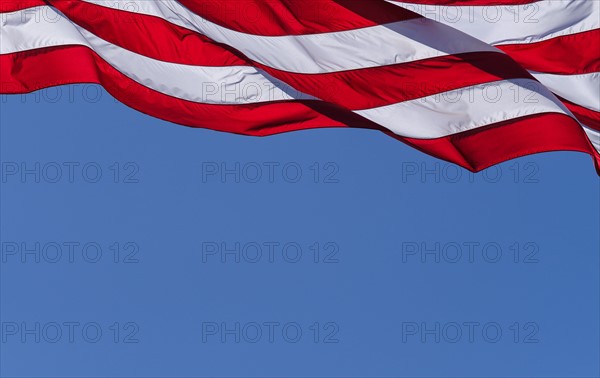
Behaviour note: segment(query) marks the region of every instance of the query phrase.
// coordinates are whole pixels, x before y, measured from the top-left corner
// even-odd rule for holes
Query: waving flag
[[[509,55],[544,85],[551,90],[578,119],[594,145],[596,150],[600,150],[600,1],[564,0],[539,1],[535,0],[473,1],[458,0],[446,1],[417,1],[407,2],[390,0],[390,2],[452,27],[497,47]]]
[[[42,0],[15,1],[1,0],[0,65],[1,93],[25,93],[51,86],[75,83],[98,83],[120,101],[144,113],[183,125],[256,136],[321,127],[360,127],[382,131],[422,151],[475,171],[519,156],[546,151],[565,150],[589,153],[600,168],[600,118],[599,67],[600,3],[587,0],[542,1],[514,0],[433,1],[339,0]]]

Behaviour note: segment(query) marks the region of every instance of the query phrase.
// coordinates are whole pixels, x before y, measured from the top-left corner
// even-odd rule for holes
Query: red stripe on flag
[[[44,5],[47,5],[45,1],[41,0],[0,0],[0,13],[8,13],[31,8]]]
[[[326,0],[224,0],[199,1],[193,0],[179,0],[180,3],[198,15],[224,27],[245,33],[266,36],[300,35],[304,34],[325,33],[349,30],[423,17],[408,10],[397,7],[384,1]]]
[[[490,126],[436,139],[425,140],[405,138],[399,138],[414,147],[424,152],[459,165],[472,171],[479,171],[508,160],[532,154],[553,151],[576,151],[590,154],[594,161],[598,172],[600,172],[600,155],[596,152],[578,123],[568,116],[559,113],[554,114],[548,113],[495,124]]]
[[[559,97],[559,98],[564,104],[577,118],[581,123],[594,129],[600,132],[600,113],[573,103],[563,98]]]
[[[502,45],[496,46],[508,54],[525,68],[533,71],[556,74],[583,74],[596,72],[600,72],[600,53],[597,52],[600,47],[600,29],[595,29],[590,31],[558,37],[548,40],[535,43]],[[597,45],[598,49],[592,48]]]

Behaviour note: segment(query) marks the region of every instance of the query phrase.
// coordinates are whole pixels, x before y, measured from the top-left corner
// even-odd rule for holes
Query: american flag
[[[596,0],[415,0],[411,1],[365,0],[1,0],[0,62],[1,94],[27,93],[51,86],[79,83],[98,83],[119,101],[146,114],[179,124],[253,136],[324,127],[345,127],[377,129],[426,153],[475,171],[527,154],[561,150],[589,153],[600,168],[600,3]]]

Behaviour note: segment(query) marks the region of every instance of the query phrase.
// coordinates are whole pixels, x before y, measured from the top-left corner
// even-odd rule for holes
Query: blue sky
[[[600,186],[591,159],[585,154],[561,152],[524,157],[474,175],[423,154],[375,131],[326,129],[255,138],[177,126],[143,115],[115,101],[97,86],[81,85],[50,89],[25,96],[1,97],[1,199],[0,376],[37,376],[199,376],[371,376],[410,377],[475,376],[599,376]]]

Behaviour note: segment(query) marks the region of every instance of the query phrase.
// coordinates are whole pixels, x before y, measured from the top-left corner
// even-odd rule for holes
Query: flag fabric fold
[[[600,2],[579,0],[530,1],[522,0],[429,1],[341,0],[110,0],[0,0],[0,94],[25,93],[52,86],[79,83],[98,83],[124,104],[149,115],[184,125],[255,136],[322,127],[348,127],[380,130],[426,153],[476,171],[510,159],[539,152],[565,150],[589,153],[600,168]]]

